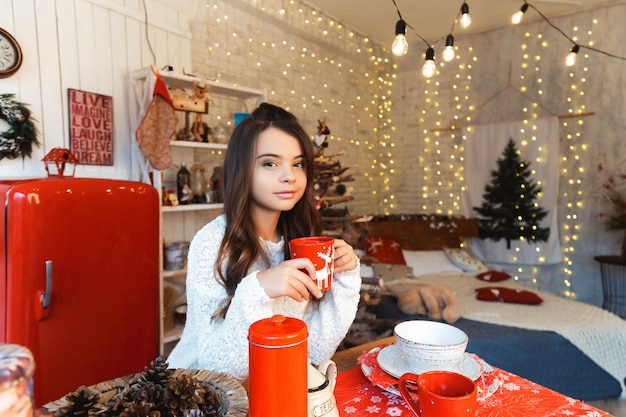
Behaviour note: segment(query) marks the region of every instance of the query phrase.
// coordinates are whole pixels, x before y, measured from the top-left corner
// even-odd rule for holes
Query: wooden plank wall
[[[21,45],[24,57],[22,67],[14,76],[0,80],[0,93],[14,93],[18,101],[28,104],[37,126],[42,147],[35,148],[31,159],[1,160],[0,167],[0,178],[45,177],[45,170],[41,158],[55,147],[69,148],[69,131],[67,89],[72,88],[114,97],[114,167],[78,165],[76,176],[130,179],[130,143],[128,105],[128,72],[151,65],[157,66],[172,65],[177,68],[191,68],[191,33],[189,16],[159,0],[0,0],[0,26],[11,32]],[[149,10],[149,20],[146,28],[145,9]]]

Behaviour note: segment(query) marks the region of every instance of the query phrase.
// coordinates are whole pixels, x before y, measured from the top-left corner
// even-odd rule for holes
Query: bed
[[[397,295],[423,284],[446,285],[453,289],[460,302],[462,318],[452,324],[467,332],[469,337],[468,352],[476,353],[489,363],[574,398],[586,401],[626,396],[626,321],[601,308],[526,287],[500,271],[492,270],[461,247],[465,238],[478,236],[477,220],[436,216],[375,217],[363,226],[362,240],[363,246],[362,271],[365,287],[376,281],[381,288],[376,303],[370,303],[369,312],[390,329],[398,322],[409,319],[429,319],[425,316],[403,314],[397,306]],[[487,301],[494,292],[494,288],[507,292],[530,294],[530,298],[521,301],[505,297],[505,301]],[[483,280],[494,276],[503,280],[496,282]],[[481,294],[489,296],[478,299]]]

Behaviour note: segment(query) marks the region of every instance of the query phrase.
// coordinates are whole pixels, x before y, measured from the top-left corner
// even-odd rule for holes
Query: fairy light
[[[352,171],[364,178],[358,187],[363,194],[378,202],[378,212],[388,214],[396,210],[399,203],[394,180],[399,160],[395,146],[397,139],[391,108],[402,105],[390,93],[397,70],[389,61],[385,52],[368,38],[345,27],[302,2],[286,1],[265,3],[279,6],[268,7],[264,12],[295,26],[350,55],[350,59],[335,53],[330,53],[305,42],[309,50],[304,52],[296,36],[276,43],[264,43],[255,51],[250,51],[250,62],[261,64],[260,70],[268,71],[268,57],[282,63],[277,74],[285,83],[272,88],[267,95],[274,103],[307,106],[307,112],[313,118],[327,114],[332,116],[330,145],[333,150],[339,145],[348,149],[346,153],[352,155],[368,155],[369,161],[348,162]],[[461,131],[432,131],[428,128],[417,128],[419,150],[411,161],[420,171],[416,209],[428,213],[457,214],[460,210],[460,194],[463,181],[463,152],[464,138]],[[562,179],[559,188],[559,214],[563,214],[559,232],[563,247],[562,281],[567,295],[576,297],[571,278],[577,267],[576,254],[583,228],[581,211],[585,208],[585,173],[581,166],[587,151],[584,138],[585,120],[572,118],[560,121],[560,134],[563,140],[558,170]],[[446,128],[451,122],[458,125],[471,125],[477,110],[476,96],[472,88],[472,64],[478,60],[472,47],[456,44],[456,57],[452,62],[437,65],[438,75],[431,80],[420,80],[420,105],[416,107],[415,119],[418,125]],[[555,44],[542,33],[536,34],[525,33],[519,51],[516,85],[520,85],[524,93],[540,100],[548,93],[548,76],[555,61],[550,59]],[[212,67],[220,68],[220,60],[240,59],[243,50],[250,49],[249,39],[260,36],[233,25],[237,19],[236,8],[225,6],[225,2],[215,1],[207,10],[211,17],[208,26],[227,35],[219,37],[230,42],[213,41],[206,49]],[[576,65],[568,68],[568,94],[564,102],[570,115],[587,112],[586,94],[590,57],[581,48]],[[320,79],[321,72],[337,78],[349,76],[355,83],[354,91],[331,97],[325,84],[323,92],[307,90]],[[541,113],[541,102],[532,102],[519,107],[527,124],[527,139],[530,144],[537,139],[532,133],[533,122]],[[574,26],[571,30],[577,44],[593,46],[593,31]],[[532,268],[525,266],[515,273],[519,277],[529,277],[534,284],[541,284],[542,267]],[[300,85],[293,85],[294,77],[307,67],[306,78]],[[232,80],[237,74],[228,73],[227,80],[250,84],[248,79]],[[359,132],[357,137],[345,132]],[[358,120],[351,117],[359,114]]]
[[[271,42],[248,27],[232,24],[247,12],[221,1],[212,0],[206,4],[206,18],[203,22],[212,32],[225,34],[214,38],[228,36],[229,42],[211,42],[206,49],[211,67],[229,67],[219,63],[224,59],[243,58],[261,71],[273,71],[267,63],[282,62],[274,75],[286,81],[268,91],[268,100],[291,109],[300,108],[311,120],[300,117],[306,127],[314,125],[316,117],[331,116],[329,141],[333,151],[345,151],[346,155],[363,157],[349,163],[354,173],[363,178],[357,188],[363,199],[380,201],[378,212],[388,214],[397,206],[393,183],[395,175],[393,121],[390,116],[393,103],[390,94],[396,71],[382,47],[373,43],[368,37],[359,34],[305,3],[292,0],[254,4],[261,12],[269,14],[274,18],[288,22],[285,28],[296,27],[311,35],[305,41],[299,36],[288,37],[277,43]],[[354,88],[337,98],[328,89],[328,82],[321,82],[323,91],[312,91],[309,86],[320,79],[319,73],[327,80],[344,78],[348,74],[355,82]],[[232,115],[216,106],[207,117],[216,120],[229,120]],[[227,81],[250,85],[244,71],[240,74],[230,72]],[[213,78],[221,78],[222,74],[209,74]],[[372,97],[371,101],[363,100],[362,96]],[[370,164],[363,160],[371,155]],[[353,132],[361,137],[352,137],[349,132]],[[207,119],[209,126],[217,123]],[[354,113],[362,116],[354,119]],[[299,81],[294,82],[296,73]]]

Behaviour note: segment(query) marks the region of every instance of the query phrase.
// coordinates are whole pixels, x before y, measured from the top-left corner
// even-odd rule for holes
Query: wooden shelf
[[[163,344],[177,341],[181,338],[184,327],[184,325],[180,324],[176,324],[174,328],[166,332],[165,333],[163,337]]]
[[[179,147],[184,147],[198,149],[205,149],[210,150],[214,149],[221,150],[227,150],[227,144],[217,143],[212,143],[192,141],[178,140],[170,140],[170,146]]]
[[[184,267],[183,269],[175,270],[163,270],[163,277],[166,278],[170,279],[174,279],[181,276],[186,276],[186,270]]]
[[[200,83],[205,82],[208,87],[209,95],[214,102],[213,106],[235,112],[250,112],[265,100],[266,91],[246,87],[214,79],[205,79],[175,72],[160,70],[159,76],[168,88],[177,88],[190,91]],[[209,203],[172,206],[161,206],[160,237],[162,241],[189,241],[207,219],[216,217],[223,208],[223,203]],[[153,67],[146,67],[129,73],[129,98],[130,132],[131,140],[136,140],[136,130],[152,101],[156,80]],[[180,288],[186,284],[186,269],[171,271],[162,269],[158,278],[160,282],[160,312],[162,317],[159,327],[159,353],[165,353],[165,343],[172,344],[179,340],[182,335],[184,324],[176,323],[174,328],[164,333],[164,304],[164,284],[171,284]],[[170,140],[170,146],[176,151],[174,156],[178,163],[182,157],[195,161],[197,156],[200,160],[221,158],[227,149],[227,144],[174,140]],[[152,184],[159,192],[161,198],[163,187],[163,171],[153,170],[149,172],[144,168],[145,161],[140,149],[131,154],[133,169],[133,179]],[[185,213],[181,215],[173,215],[169,213]],[[163,266],[163,253],[160,260]]]
[[[223,209],[223,203],[211,203],[209,204],[192,204],[173,206],[162,206],[162,210],[164,213],[179,212],[195,211],[208,210],[212,210]]]
[[[209,93],[231,96],[241,99],[254,99],[265,96],[265,91],[246,87],[218,80],[206,80],[196,77],[168,71],[159,71],[159,75],[168,86],[168,87],[183,88],[183,89],[193,87],[194,85],[203,81],[208,85]]]

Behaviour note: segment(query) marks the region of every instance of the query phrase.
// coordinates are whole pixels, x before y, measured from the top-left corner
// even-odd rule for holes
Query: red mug
[[[317,282],[318,288],[322,291],[326,291],[330,289],[334,270],[334,239],[329,237],[319,236],[321,237],[305,237],[292,239],[289,243],[291,258],[309,258],[314,265],[316,272],[315,277],[311,277]]]
[[[411,373],[404,373],[399,380],[399,391],[407,404],[417,416],[426,417],[471,417],[475,416],[477,392],[476,385],[470,378],[454,372],[446,371],[429,371],[418,375]],[[417,387],[417,395],[415,396],[415,387]]]

